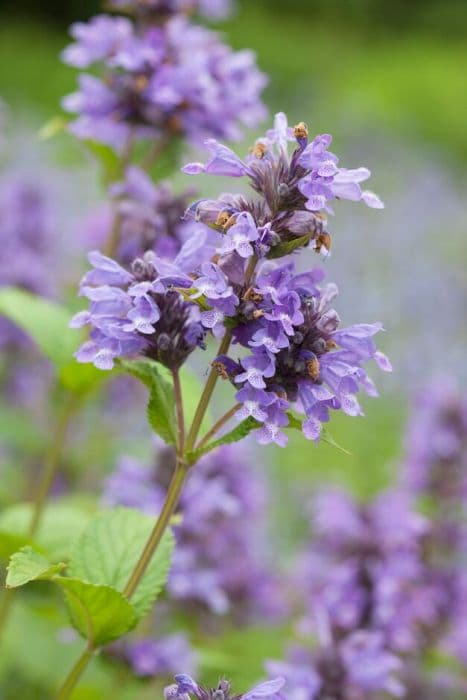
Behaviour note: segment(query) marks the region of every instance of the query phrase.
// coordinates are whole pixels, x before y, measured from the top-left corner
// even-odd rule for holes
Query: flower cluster
[[[446,613],[446,620],[439,643],[444,650],[458,657],[462,664],[466,662],[466,634],[464,622],[467,611],[467,576],[465,568],[467,553],[467,512],[465,500],[467,493],[467,403],[466,396],[456,389],[451,381],[444,379],[425,389],[419,396],[409,428],[403,478],[406,488],[415,497],[421,498],[430,508],[432,523],[431,545],[427,552],[428,560],[440,587],[444,590],[449,604]]]
[[[182,135],[195,142],[213,136],[237,140],[241,135],[241,126],[252,127],[264,118],[266,112],[259,96],[266,83],[265,77],[256,67],[254,54],[249,50],[234,52],[220,41],[215,32],[193,25],[182,15],[158,17],[162,5],[178,11],[180,3],[154,1],[150,3],[132,3],[143,12],[137,14],[135,23],[128,17],[99,15],[86,23],[76,23],[71,30],[75,43],[66,48],[63,54],[64,62],[83,70],[97,63],[102,66],[102,78],[86,72],[80,75],[78,92],[63,98],[64,109],[78,115],[69,128],[77,137],[104,143],[123,153],[135,138],[167,138]],[[214,4],[206,1],[205,6]]]
[[[291,700],[299,700],[303,698],[307,700],[366,700],[387,697],[397,698],[404,696],[404,690],[396,675],[402,665],[400,660],[385,648],[381,635],[372,632],[358,631],[337,643],[323,640],[322,648],[315,651],[301,647],[290,649],[287,661],[271,661],[267,663],[267,668],[271,675],[281,674],[285,681],[285,697]]]
[[[143,257],[134,260],[129,271],[113,260],[95,251],[88,256],[93,268],[82,280],[80,293],[90,300],[90,310],[77,313],[70,324],[77,329],[87,324],[92,324],[90,339],[83,344],[76,354],[79,362],[93,362],[99,369],[110,370],[113,366],[115,358],[124,355],[141,353],[163,364],[172,370],[177,370],[196,347],[203,347],[204,332],[198,307],[184,300],[178,292],[170,291],[173,285],[184,287],[191,285],[191,280],[183,271],[186,266],[190,269],[199,246],[205,241],[202,236],[200,240],[192,239],[182,249],[173,263],[165,262],[149,250]]]
[[[244,694],[232,694],[229,681],[222,680],[218,683],[217,687],[209,689],[198,685],[194,679],[185,674],[180,674],[175,676],[176,683],[167,687],[164,692],[165,700],[190,700],[191,696],[201,700],[259,700],[263,698],[270,698],[273,700],[283,700],[284,697],[280,691],[284,684],[284,679],[280,677],[260,684]]]
[[[238,620],[259,617],[263,619],[276,617],[282,610],[275,579],[268,565],[265,540],[264,482],[245,452],[224,446],[213,454],[203,457],[190,475],[180,503],[181,522],[173,527],[177,543],[168,584],[170,597],[191,605],[192,611],[208,611],[218,615],[234,613]],[[108,479],[104,493],[104,503],[111,505],[123,505],[137,508],[150,515],[156,515],[162,506],[174,464],[174,454],[170,448],[160,448],[157,453],[156,466],[152,470],[131,458],[122,458],[116,470]]]
[[[213,139],[205,141],[211,157],[206,164],[195,162],[184,166],[183,171],[190,175],[205,173],[218,176],[238,177],[247,176],[254,191],[260,196],[251,202],[243,197],[222,196],[217,200],[197,203],[192,213],[197,219],[217,227],[237,242],[241,237],[245,257],[248,250],[245,243],[255,241],[259,252],[268,252],[275,257],[296,246],[310,244],[319,251],[330,252],[331,238],[326,228],[326,213],[333,213],[331,203],[335,200],[344,199],[363,202],[373,208],[383,208],[383,204],[375,193],[361,189],[360,183],[370,177],[370,171],[364,167],[349,169],[340,167],[338,156],[327,150],[333,140],[329,134],[322,134],[309,141],[308,126],[303,122],[289,128],[285,113],[278,113],[275,118],[274,127],[255,143],[246,159],[242,159],[229,148]],[[230,230],[238,214],[248,211],[251,218],[249,231],[244,227],[243,236]],[[288,150],[289,141],[296,145],[291,156]],[[238,244],[232,243],[239,253]]]
[[[174,633],[157,639],[153,638],[141,639],[124,645],[124,654],[135,674],[140,677],[161,676],[169,676],[177,672],[181,668],[191,672],[195,665],[195,656],[188,640],[183,633]]]
[[[159,20],[164,17],[179,13],[187,13],[197,12],[208,19],[215,20],[223,19],[230,14],[232,7],[232,0],[112,0],[107,5],[112,9],[119,10],[128,14],[136,15],[140,19],[146,20],[148,16],[154,20]]]
[[[238,418],[253,417],[261,426],[257,433],[260,443],[287,443],[282,428],[288,425],[292,405],[304,412],[303,432],[308,439],[319,440],[322,422],[329,420],[329,409],[341,409],[352,417],[363,413],[355,395],[361,387],[373,397],[377,391],[361,365],[371,358],[385,371],[392,369],[386,357],[377,350],[372,337],[383,328],[380,323],[358,324],[340,330],[338,314],[329,306],[338,292],[334,283],[319,289],[324,274],[318,270],[298,274],[290,257],[280,263],[269,258],[287,256],[294,249],[314,241],[319,248],[324,234],[322,213],[306,210],[307,201],[293,185],[315,176],[298,164],[315,142],[308,145],[304,125],[295,128],[297,147],[289,163],[286,147],[290,134],[283,115],[277,115],[274,129],[266,136],[271,148],[251,157],[256,161],[249,166],[220,144],[209,171],[223,173],[225,164],[233,162],[231,174],[243,169],[256,174],[259,199],[250,202],[241,197],[225,196],[218,201],[202,201],[190,208],[188,217],[199,225],[171,262],[151,251],[132,263],[131,272],[95,252],[89,258],[96,269],[84,277],[81,290],[91,301],[90,311],[80,313],[73,324],[91,323],[93,337],[77,354],[79,361],[94,361],[97,366],[108,370],[116,356],[141,352],[173,368],[179,366],[197,345],[202,345],[204,332],[226,337],[244,349],[239,361],[228,356],[217,356],[214,365],[223,378],[229,378],[237,389],[236,398],[242,405]],[[335,162],[324,149],[323,162]],[[337,175],[328,175],[330,189]],[[287,179],[288,196],[280,185]],[[299,243],[290,248],[291,235]],[[340,188],[338,196],[351,192]],[[300,232],[293,223],[300,222]]]
[[[222,376],[230,378],[238,389],[236,399],[243,405],[238,414],[239,418],[252,417],[263,425],[258,432],[258,442],[265,444],[273,441],[283,447],[288,440],[281,429],[288,425],[290,417],[288,411],[294,405],[305,413],[302,430],[306,437],[313,440],[319,439],[323,422],[329,421],[329,409],[341,409],[350,416],[363,415],[362,409],[355,395],[361,386],[371,396],[377,395],[374,385],[362,367],[363,362],[373,358],[383,370],[390,370],[390,365],[386,357],[376,349],[372,337],[383,328],[380,324],[359,324],[343,329],[339,329],[339,316],[329,305],[337,293],[337,286],[331,283],[322,290],[316,285],[323,275],[321,269],[296,275],[292,262],[279,265],[265,265],[260,269],[254,285],[242,289],[240,294],[241,302],[237,311],[237,324],[232,331],[233,341],[248,348],[249,353],[238,362],[224,356],[216,358],[215,365]]]
[[[195,194],[193,190],[186,190],[179,195],[175,194],[168,183],[162,182],[156,185],[144,171],[131,165],[126,171],[124,181],[111,186],[110,193],[116,202],[116,210],[119,221],[119,244],[116,256],[122,264],[130,264],[137,256],[143,256],[146,251],[152,250],[161,258],[174,259],[182,246],[199,227],[194,223],[183,219],[189,201]]]
[[[7,180],[0,186],[0,244],[2,252],[0,259],[0,286],[16,286],[42,296],[54,296],[56,292],[56,277],[50,273],[52,266],[52,252],[55,243],[49,215],[47,198],[43,189],[34,184],[19,180]],[[2,333],[0,344],[4,342],[5,338]]]
[[[286,677],[292,697],[306,697],[312,700],[327,697],[337,697],[345,699],[375,697],[384,692],[390,697],[404,697],[404,688],[401,679],[404,669],[401,655],[414,654],[424,645],[429,634],[439,622],[446,602],[424,561],[424,550],[429,532],[429,523],[411,508],[409,499],[402,493],[392,492],[383,495],[367,506],[359,506],[343,493],[330,491],[317,500],[314,525],[315,538],[299,569],[299,579],[307,610],[300,626],[302,633],[317,632],[319,646],[314,650],[299,647],[292,649],[287,662],[271,662],[267,669],[273,674],[280,673]]]
[[[407,453],[405,459],[405,485],[415,495],[431,496],[436,505],[452,510],[453,503],[460,505],[467,496],[467,399],[452,384],[449,380],[443,380],[428,387],[419,395],[414,412],[414,416],[409,427],[407,442]]]

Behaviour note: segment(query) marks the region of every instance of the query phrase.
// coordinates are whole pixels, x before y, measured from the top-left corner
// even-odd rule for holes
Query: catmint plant
[[[392,369],[386,357],[376,349],[372,337],[383,328],[381,324],[359,324],[340,330],[338,313],[329,306],[338,291],[335,283],[319,288],[324,273],[318,269],[298,273],[289,253],[310,246],[329,251],[329,237],[322,211],[310,211],[316,204],[303,196],[299,189],[309,180],[330,198],[348,196],[375,204],[376,197],[360,190],[361,169],[347,172],[337,167],[335,156],[325,150],[323,136],[309,143],[304,125],[297,126],[293,137],[282,113],[276,117],[274,129],[253,148],[254,152],[243,162],[225,146],[209,144],[216,154],[204,169],[215,174],[250,175],[260,198],[251,199],[226,195],[217,200],[197,202],[186,214],[200,224],[172,261],[150,250],[126,268],[97,252],[89,254],[93,268],[82,280],[81,293],[91,301],[89,311],[80,312],[73,321],[74,326],[91,325],[91,339],[77,352],[78,361],[92,361],[100,369],[111,369],[115,358],[138,354],[152,358],[177,371],[196,348],[204,348],[207,334],[224,338],[219,355],[214,359],[213,370],[234,384],[239,419],[251,418],[259,424],[258,440],[262,443],[275,442],[284,447],[287,441],[283,428],[290,423],[290,408],[297,406],[304,412],[303,431],[306,437],[319,440],[322,422],[329,421],[329,409],[340,409],[353,416],[363,413],[355,395],[361,386],[371,396],[377,391],[361,364],[373,358],[384,371]],[[320,176],[314,160],[333,165],[334,174]],[[231,344],[242,347],[243,357],[226,355]],[[290,160],[286,150],[287,140],[293,138],[297,146]],[[194,163],[183,170],[196,173],[204,168]],[[287,196],[277,193],[287,180]],[[329,208],[324,199],[319,206]]]
[[[222,16],[231,4],[221,0],[113,1],[114,15],[101,15],[71,28],[74,42],[63,53],[64,62],[81,70],[78,91],[64,99],[63,108],[73,115],[67,128],[101,158],[113,210],[103,242],[88,254],[90,269],[83,275],[78,291],[88,304],[71,318],[77,361],[71,368],[59,357],[58,380],[65,387],[64,404],[68,410],[61,428],[61,439],[73,416],[72,408],[112,370],[137,377],[148,389],[147,421],[164,444],[158,450],[164,465],[148,478],[136,463],[123,462],[107,483],[105,499],[110,506],[96,516],[76,539],[64,562],[28,545],[12,556],[6,582],[10,589],[38,580],[51,582],[64,592],[72,624],[86,640],[86,646],[64,681],[56,698],[69,698],[92,659],[106,647],[124,652],[142,676],[150,669],[174,672],[166,657],[174,650],[188,667],[193,663],[183,637],[139,638],[138,649],[121,641],[149,611],[166,580],[169,605],[182,604],[240,617],[257,613],[274,586],[249,531],[258,511],[254,499],[254,472],[237,448],[227,447],[254,433],[259,444],[287,445],[287,430],[300,430],[307,439],[319,442],[332,409],[356,417],[364,414],[356,394],[378,395],[365,369],[370,359],[384,371],[392,371],[388,358],[375,346],[374,336],[383,330],[381,323],[358,323],[344,328],[333,305],[338,285],[324,282],[324,274],[315,261],[330,256],[332,241],[327,218],[339,200],[357,201],[377,210],[384,206],[378,196],[360,185],[371,176],[367,168],[344,169],[330,149],[331,137],[325,133],[311,139],[305,122],[289,127],[285,113],[276,114],[273,127],[254,143],[245,159],[216,139],[240,140],[246,127],[256,126],[266,112],[260,96],[266,82],[251,51],[233,52],[213,31],[194,25],[188,15],[196,13]],[[323,606],[327,642],[316,666],[322,689],[332,695],[344,674],[350,689],[386,691],[400,696],[398,645],[383,635],[385,605],[383,581],[394,574],[411,583],[419,545],[418,520],[404,513],[396,533],[379,528],[388,541],[374,542],[366,534],[355,567],[370,568],[367,549],[378,550],[378,605],[371,603],[372,625],[363,624],[369,603],[365,600],[340,638],[334,608]],[[193,193],[175,194],[167,184],[152,182],[163,153],[176,166],[174,144],[179,148],[184,138],[192,146],[205,144],[211,156],[206,164],[189,162],[183,173],[248,178],[251,194],[231,193],[190,203]],[[168,700],[253,700],[270,697],[281,700],[285,671],[243,694],[234,694],[226,680],[210,690],[183,673],[164,692]],[[230,403],[227,412],[212,416],[213,396],[219,377],[226,381]],[[394,636],[409,634],[427,610],[416,608],[394,631]],[[41,503],[41,513],[64,443],[56,440]],[[188,364],[193,355],[206,370],[203,383],[194,380]],[[349,593],[369,594],[357,574]],[[400,557],[393,552],[392,535],[405,538]],[[363,520],[385,518],[379,511],[354,516]],[[195,381],[195,402],[188,402],[187,383]],[[55,358],[57,343],[46,346]],[[241,560],[245,570],[239,573],[235,559]],[[38,518],[29,534],[35,535]]]

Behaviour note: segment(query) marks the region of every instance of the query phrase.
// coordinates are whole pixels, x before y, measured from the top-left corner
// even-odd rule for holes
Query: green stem
[[[164,505],[141,555],[125,587],[123,593],[127,598],[131,598],[138,586],[145,573],[158,546],[168,526],[178,504],[179,499],[188,471],[188,465],[178,457],[176,467],[172,478]]]
[[[172,374],[176,409],[177,423],[178,439],[177,452],[180,457],[183,458],[185,446],[185,425],[183,403],[182,389],[178,370],[173,370]]]
[[[67,700],[70,696],[93,657],[95,652],[89,645],[83,652],[73,667],[56,695],[56,700]]]
[[[237,403],[219,419],[205,435],[196,447],[197,450],[202,448],[209,442],[211,438],[215,436],[219,431],[237,412],[242,405]]]
[[[186,451],[190,453],[193,449],[201,427],[202,422],[208,407],[218,379],[218,374],[216,369],[212,367],[207,380],[196,409],[192,424],[190,428],[186,442]],[[222,355],[228,352],[232,338],[231,330],[227,330],[222,340],[218,350],[217,355]]]
[[[186,451],[191,453],[196,442],[202,422],[208,407],[218,379],[218,374],[216,369],[212,367],[205,386],[200,398],[186,442]],[[249,285],[253,277],[258,260],[255,254],[250,260],[245,273],[245,279],[244,284],[246,288]],[[227,354],[232,340],[232,331],[227,329],[218,350],[217,355]]]

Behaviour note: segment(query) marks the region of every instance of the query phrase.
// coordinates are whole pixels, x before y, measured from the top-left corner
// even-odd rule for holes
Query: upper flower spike
[[[261,200],[252,202],[230,196],[230,207],[226,207],[223,197],[218,202],[218,214],[228,209],[231,217],[246,209],[255,217],[257,226],[268,230],[264,234],[264,247],[266,251],[282,243],[287,243],[286,252],[300,239],[303,246],[312,240],[312,246],[320,252],[329,253],[331,243],[330,236],[325,227],[327,213],[334,213],[330,205],[334,200],[345,199],[362,202],[373,208],[383,208],[383,204],[377,195],[370,191],[361,189],[360,183],[369,178],[371,172],[366,168],[347,169],[338,166],[338,158],[328,150],[333,138],[327,134],[319,135],[309,142],[307,125],[302,121],[294,127],[289,127],[285,113],[277,113],[273,128],[267,131],[265,136],[257,140],[246,159],[240,158],[234,151],[211,138],[204,143],[212,156],[206,163],[194,162],[188,164],[181,170],[190,175],[202,173],[232,177],[247,176]],[[213,203],[199,202],[194,213],[200,220],[211,223]],[[295,149],[291,155],[288,151],[289,142],[295,142]]]
[[[137,10],[135,21],[125,17],[98,16],[85,23],[72,24],[71,33],[76,42],[65,49],[62,55],[65,62],[82,70],[99,63],[98,76],[88,73],[80,74],[78,91],[63,98],[64,109],[77,115],[69,128],[77,137],[107,144],[121,152],[137,139],[172,138],[182,135],[196,144],[211,136],[237,140],[241,137],[243,127],[251,128],[264,119],[266,112],[260,95],[267,81],[266,76],[258,70],[254,53],[248,50],[235,52],[222,42],[216,33],[190,23],[182,13],[172,16],[170,6],[176,11],[180,5],[216,5],[215,0],[171,2],[158,0],[139,2],[134,0],[128,3]],[[161,22],[156,20],[163,4],[170,10]]]

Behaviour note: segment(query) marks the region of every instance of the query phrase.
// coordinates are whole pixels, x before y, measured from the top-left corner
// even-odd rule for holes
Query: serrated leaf
[[[119,592],[109,585],[89,583],[76,578],[62,577],[55,577],[54,582],[64,590],[71,621],[76,630],[95,647],[111,642],[127,633],[137,624],[137,618],[135,612],[130,602]]]
[[[69,564],[70,575],[93,583],[109,585],[122,593],[150,535],[155,523],[154,518],[144,515],[140,511],[124,508],[116,508],[105,512],[93,519],[73,548]],[[132,597],[131,602],[138,618],[142,617],[150,608],[163,586],[168,576],[174,542],[171,532],[167,530],[139,586]]]
[[[69,324],[72,314],[68,309],[55,302],[33,294],[22,289],[8,287],[0,290],[0,313],[20,327],[37,345],[40,350],[52,363],[56,368],[61,384],[67,389],[76,393],[82,394],[101,380],[104,374],[92,366],[82,366],[72,357],[80,342],[80,334],[70,328]]]
[[[69,363],[76,348],[77,342],[76,334],[68,326],[70,319],[70,314],[67,309],[51,301],[32,294],[21,289],[9,287],[0,290],[0,314],[5,316],[22,328],[36,343],[40,349],[52,362],[58,368],[62,367]]]
[[[26,546],[12,555],[7,569],[6,588],[14,588],[22,586],[31,581],[40,580],[49,580],[59,573],[66,565],[62,563],[52,564],[45,557],[34,550],[30,546]]]
[[[147,409],[147,415],[149,423],[155,432],[168,444],[176,444],[175,421],[175,400],[172,386],[162,375],[159,371],[156,362],[149,360],[137,360],[133,361],[120,361],[119,365],[123,370],[139,379],[149,388],[149,399]]]
[[[282,242],[275,246],[271,248],[266,257],[272,259],[282,257],[288,255],[292,253],[299,248],[307,245],[311,240],[314,235],[310,233],[293,239],[289,241]]]
[[[65,559],[69,556],[72,543],[79,536],[92,516],[86,509],[64,502],[56,503],[50,503],[44,513],[34,539],[34,546],[42,550],[53,561]],[[0,531],[18,538],[27,537],[32,515],[32,506],[28,503],[21,503],[6,509],[0,514]]]
[[[198,461],[204,455],[220,446],[237,442],[245,438],[250,433],[261,426],[261,423],[250,417],[241,422],[234,428],[221,437],[199,449],[189,453],[188,458],[189,462],[192,464]]]

